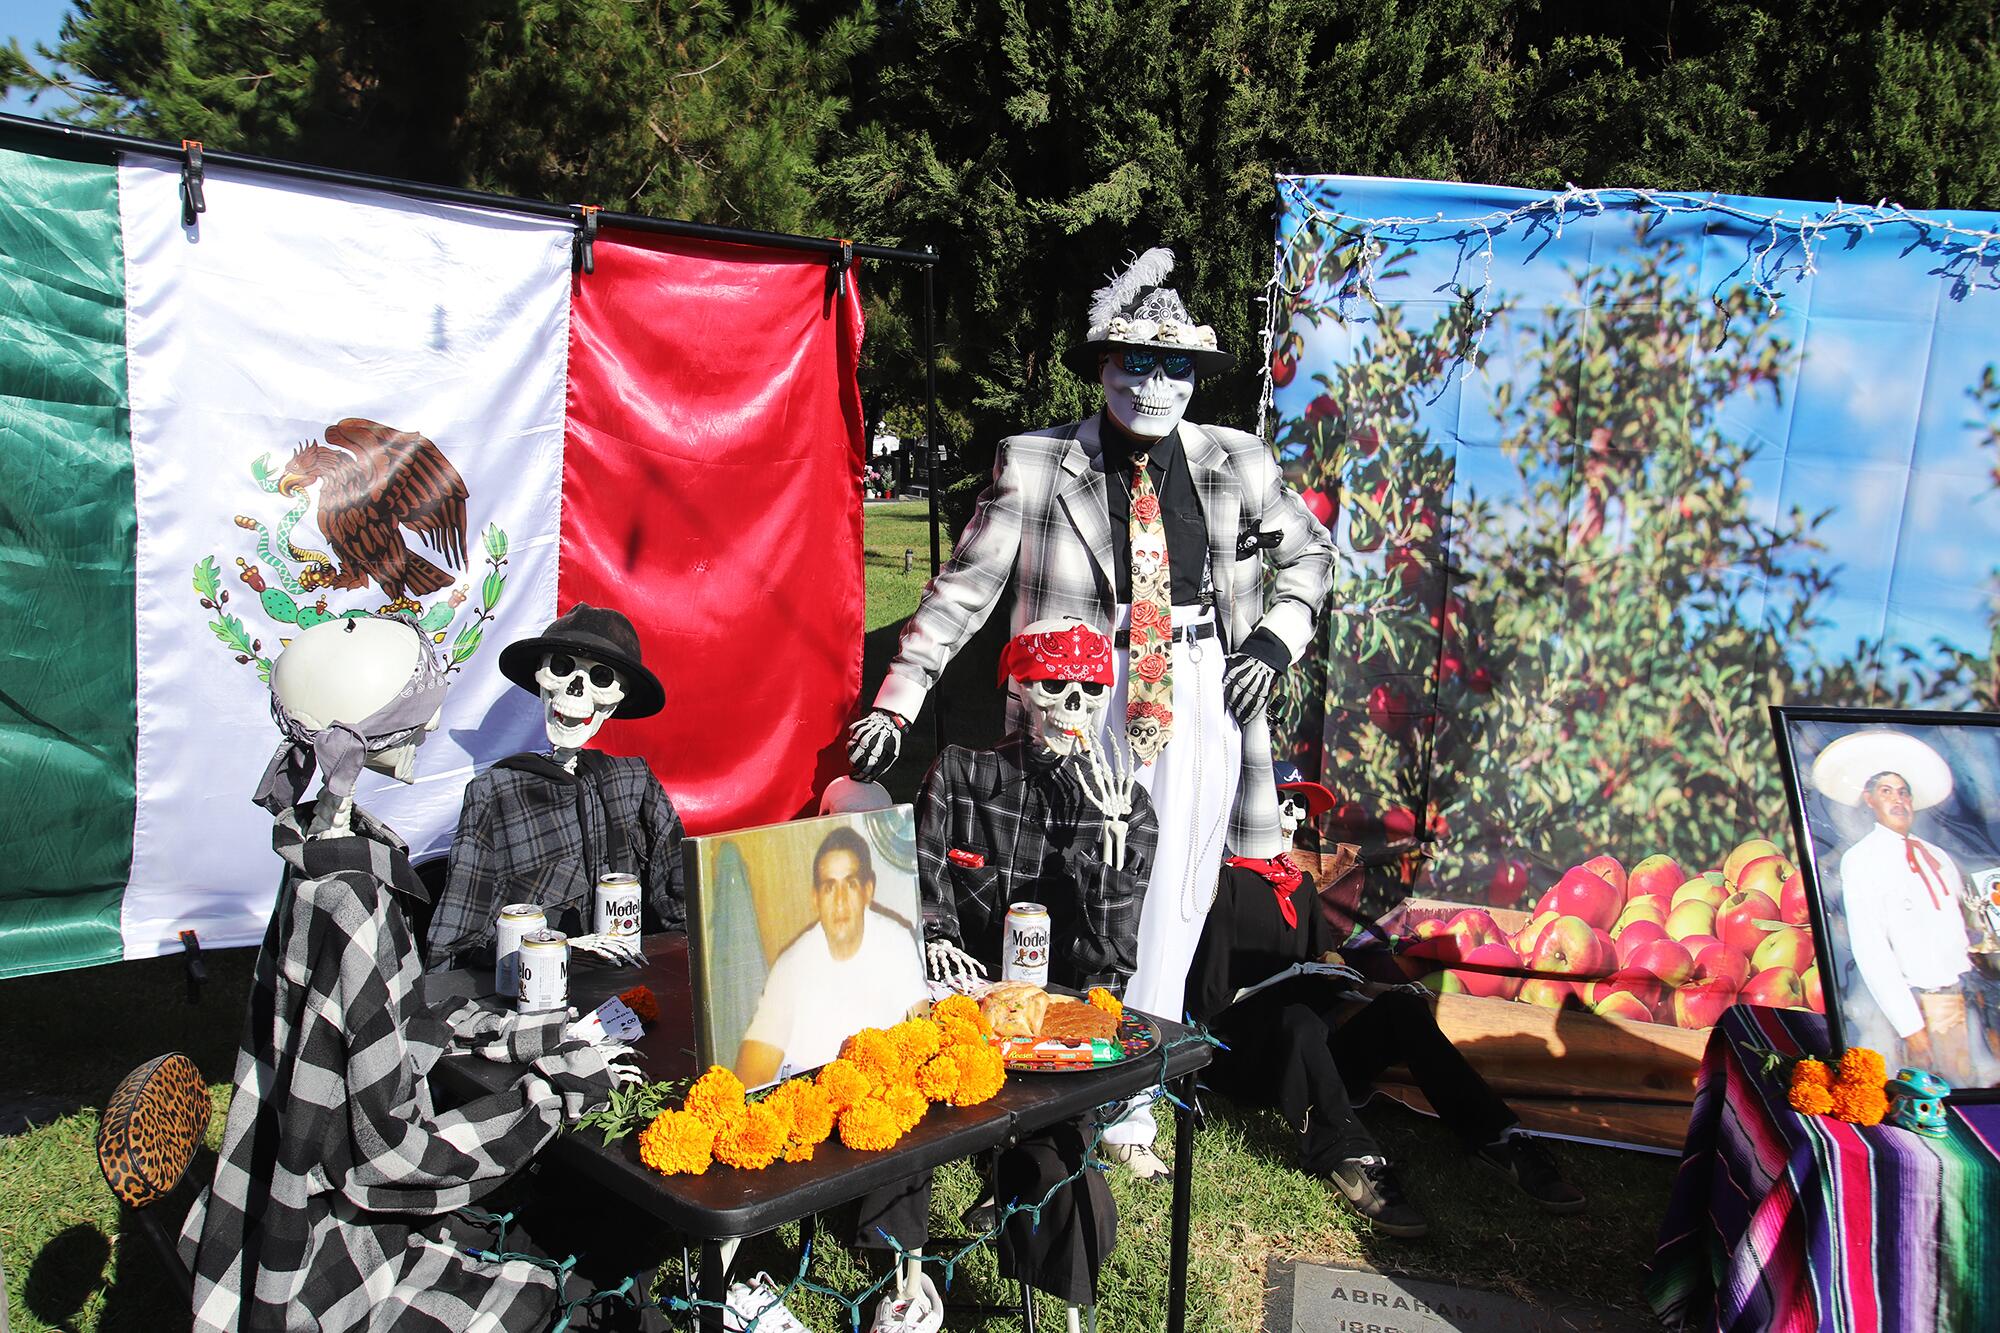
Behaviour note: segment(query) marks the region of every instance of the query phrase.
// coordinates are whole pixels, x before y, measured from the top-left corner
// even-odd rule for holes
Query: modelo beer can
[[[1049,975],[1051,928],[1049,913],[1043,905],[1030,902],[1012,903],[1005,918],[1002,975],[1004,980],[1026,982],[1046,987]]]
[[[628,940],[636,945],[641,936],[640,887],[637,875],[623,872],[609,872],[599,876],[595,890],[593,928],[596,933]]]
[[[519,994],[519,949],[521,941],[527,934],[547,929],[546,914],[542,908],[533,904],[511,904],[503,907],[496,920],[495,960],[495,990],[501,997],[516,998]]]
[[[543,928],[529,934],[520,943],[518,1011],[525,1014],[565,1009],[567,1003],[567,966],[569,949],[566,934]]]

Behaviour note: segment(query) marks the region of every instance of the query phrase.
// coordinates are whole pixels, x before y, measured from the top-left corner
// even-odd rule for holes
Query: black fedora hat
[[[660,712],[664,704],[664,692],[658,678],[643,664],[638,634],[627,617],[614,610],[578,603],[547,626],[541,635],[507,645],[499,655],[499,668],[510,681],[533,694],[540,691],[535,677],[545,653],[564,652],[590,657],[615,667],[623,675],[625,696],[612,715],[619,718],[643,718]]]

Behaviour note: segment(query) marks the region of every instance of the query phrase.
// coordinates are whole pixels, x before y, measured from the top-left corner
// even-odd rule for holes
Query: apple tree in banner
[[[1315,505],[1338,503],[1344,558],[1328,618],[1326,659],[1292,674],[1273,714],[1299,759],[1337,791],[1332,833],[1399,856],[1370,888],[1377,905],[1416,892],[1509,907],[1531,907],[1567,868],[1607,855],[1620,862],[1615,879],[1648,858],[1669,892],[1753,837],[1785,841],[1784,799],[1770,751],[1766,701],[1852,693],[1853,668],[1796,667],[1786,645],[1806,627],[1828,578],[1814,562],[1816,514],[1753,514],[1743,472],[1756,447],[1723,428],[1723,406],[1738,395],[1775,399],[1793,348],[1742,290],[1710,296],[1679,244],[1646,241],[1622,268],[1593,268],[1573,277],[1574,299],[1523,313],[1460,299],[1423,327],[1420,307],[1370,305],[1353,274],[1354,248],[1323,245],[1323,235],[1294,253],[1289,318],[1274,346],[1273,377],[1283,378],[1308,329],[1347,316],[1355,349],[1317,379],[1322,390],[1278,438]],[[1476,413],[1490,413],[1512,489],[1462,479],[1469,444],[1454,429],[1462,401],[1467,432]]]

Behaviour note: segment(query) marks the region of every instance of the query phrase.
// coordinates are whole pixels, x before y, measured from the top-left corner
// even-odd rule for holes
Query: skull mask
[[[1097,741],[1103,715],[1109,701],[1108,687],[1092,682],[1054,680],[1031,680],[1023,684],[1025,698],[1032,714],[1032,733],[1037,743],[1058,754],[1070,754]]]
[[[546,731],[553,748],[558,752],[578,750],[587,744],[625,698],[624,682],[615,668],[582,654],[552,653],[545,655],[535,677],[544,706]]]
[[[1279,796],[1279,806],[1278,821],[1280,830],[1286,846],[1290,847],[1297,831],[1304,823],[1307,817],[1308,807],[1304,799],[1294,792],[1280,791]]]
[[[1143,440],[1160,440],[1172,433],[1186,414],[1194,387],[1192,370],[1180,378],[1169,374],[1164,363],[1156,363],[1143,375],[1126,370],[1123,356],[1115,352],[1104,359],[1099,373],[1109,415],[1128,433]]]

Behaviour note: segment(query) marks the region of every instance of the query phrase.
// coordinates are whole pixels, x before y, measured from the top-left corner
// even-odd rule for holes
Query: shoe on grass
[[[725,1295],[724,1327],[727,1333],[741,1333],[754,1325],[758,1333],[812,1333],[782,1302],[779,1288],[767,1273],[759,1272],[753,1279],[730,1284]]]
[[[888,1295],[878,1305],[869,1333],[937,1333],[942,1328],[945,1311],[942,1299],[929,1275],[919,1272],[912,1290],[906,1296]]]
[[[1106,1143],[1101,1145],[1102,1154],[1107,1161],[1123,1165],[1139,1181],[1170,1182],[1173,1174],[1171,1167],[1155,1153],[1149,1144]]]
[[[1328,1172],[1327,1178],[1363,1216],[1388,1235],[1404,1238],[1422,1237],[1428,1233],[1428,1223],[1419,1210],[1407,1200],[1393,1168],[1386,1159],[1377,1154],[1342,1160]]]
[[[1559,1166],[1552,1154],[1532,1138],[1517,1134],[1479,1148],[1478,1158],[1509,1179],[1544,1210],[1553,1213],[1574,1213],[1582,1210],[1585,1202],[1582,1192],[1563,1177]]]
[[[981,1197],[960,1214],[961,1224],[975,1237],[987,1236],[994,1232],[1000,1223],[1000,1215],[997,1203],[991,1193],[983,1192]]]

